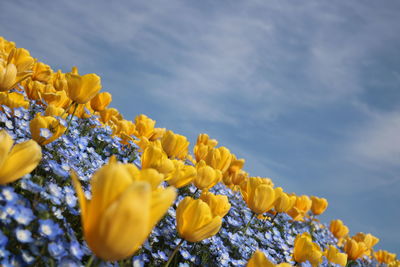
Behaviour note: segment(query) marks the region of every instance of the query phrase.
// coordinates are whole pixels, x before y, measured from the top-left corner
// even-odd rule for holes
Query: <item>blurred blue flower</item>
[[[58,224],[54,222],[50,219],[45,219],[47,220],[39,220],[39,225],[40,223],[39,229],[39,233],[44,236],[48,238],[50,240],[55,240],[55,239],[58,235],[62,234],[62,231]]]

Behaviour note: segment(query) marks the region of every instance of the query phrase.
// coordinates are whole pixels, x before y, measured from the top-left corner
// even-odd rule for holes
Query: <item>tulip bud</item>
[[[57,139],[66,131],[66,127],[61,124],[56,118],[49,116],[42,116],[41,113],[37,113],[35,117],[30,121],[30,128],[31,134],[33,139],[41,145],[45,145],[54,141]]]
[[[91,179],[92,197],[90,201],[86,200],[79,181],[75,173],[72,173],[73,184],[77,193],[81,209],[81,216],[84,236],[89,247],[99,258],[108,261],[115,261],[127,258],[136,252],[145,241],[155,225],[164,215],[173,202],[176,196],[175,190],[170,187],[165,189],[158,187],[152,190],[152,187],[145,176],[152,175],[158,172],[153,169],[148,169],[144,171],[139,171],[131,164],[123,164],[115,162],[115,159],[111,159],[109,163],[97,171]],[[140,175],[144,177],[136,177]]]
[[[209,192],[203,192],[200,197],[200,199],[207,203],[211,209],[213,215],[216,216],[224,217],[229,211],[231,207],[231,204],[230,204],[227,196],[223,195],[215,195]]]
[[[194,199],[190,197],[185,197],[179,204],[176,213],[177,229],[180,236],[184,239],[190,242],[198,242],[210,237],[214,235],[218,232],[221,227],[222,223],[222,218],[219,216],[214,216],[211,209],[208,204],[200,199]]]
[[[96,111],[101,111],[105,109],[111,102],[112,100],[112,96],[110,93],[106,92],[101,92],[103,93],[98,93],[90,102],[91,108]]]
[[[223,174],[228,169],[231,163],[232,157],[232,155],[228,149],[224,147],[221,147],[217,148],[213,148],[209,151],[205,160],[206,164],[210,166],[221,171]]]
[[[77,74],[69,73],[65,75],[67,82],[68,86],[66,91],[69,98],[73,101],[79,104],[85,104],[91,100],[101,89],[101,81],[99,76],[95,74],[87,74],[82,76]]]
[[[328,206],[328,201],[324,198],[320,198],[313,196],[311,197],[312,203],[311,210],[313,214],[318,215],[322,214],[326,209]]]
[[[337,264],[341,266],[345,266],[347,262],[347,254],[343,253],[340,253],[338,249],[335,247],[331,245],[330,244],[328,248],[324,253],[324,254],[330,263]]]
[[[286,212],[292,208],[296,200],[296,197],[294,196],[289,196],[288,194],[284,193],[283,193],[275,200],[274,207],[276,211],[282,213],[282,212]]]
[[[197,172],[197,174],[193,181],[194,184],[198,189],[203,190],[207,190],[214,186],[215,185],[221,180],[222,176],[221,172],[218,170],[216,170],[211,167],[206,165],[204,161],[200,161],[196,166]]]
[[[10,135],[3,129],[0,133],[0,185],[4,185],[8,183],[12,182],[29,173],[33,171],[37,166],[41,160],[42,156],[41,148],[35,141],[31,140],[20,143],[13,146],[13,141]]]

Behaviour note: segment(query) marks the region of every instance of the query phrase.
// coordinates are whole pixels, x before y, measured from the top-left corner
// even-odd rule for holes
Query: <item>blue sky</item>
[[[270,177],[288,192],[321,196],[328,198],[330,205],[322,219],[327,222],[338,217],[349,226],[352,234],[360,231],[373,233],[382,240],[377,246],[400,254],[400,193],[400,34],[400,1],[382,1],[141,1],[83,1],[71,0],[60,3],[53,1],[6,1],[0,1],[0,35],[31,51],[33,56],[57,69],[67,72],[74,65],[78,66],[81,73],[98,73],[102,78],[103,90],[113,93],[113,106],[119,109],[128,120],[143,112],[157,121],[157,125],[187,136],[193,144],[199,133],[207,133],[240,157],[246,158],[245,168],[251,175]]]

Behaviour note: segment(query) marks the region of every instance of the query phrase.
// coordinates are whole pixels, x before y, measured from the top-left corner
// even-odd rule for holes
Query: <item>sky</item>
[[[72,66],[78,66],[80,73],[98,73],[102,78],[103,90],[113,94],[112,106],[118,108],[125,118],[133,120],[138,114],[145,114],[156,120],[158,127],[165,127],[185,136],[194,144],[199,133],[206,133],[239,157],[246,159],[245,168],[252,176],[269,177],[286,191],[328,198],[329,206],[321,220],[325,222],[339,218],[350,228],[351,234],[368,231],[381,239],[376,249],[384,249],[400,254],[400,113],[400,2],[395,0],[375,1],[264,0],[144,1],[50,1],[2,0],[0,4],[0,35],[29,50],[33,56],[57,70],[68,72]]]

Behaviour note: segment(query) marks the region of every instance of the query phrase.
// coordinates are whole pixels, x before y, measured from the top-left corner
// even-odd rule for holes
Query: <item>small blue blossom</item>
[[[28,243],[33,241],[30,231],[25,229],[18,228],[15,230],[15,234],[18,241],[22,243]]]
[[[39,225],[40,223],[39,229],[39,233],[44,236],[51,240],[54,240],[58,235],[62,234],[62,231],[58,224],[49,219],[45,219],[47,220],[39,220]]]

